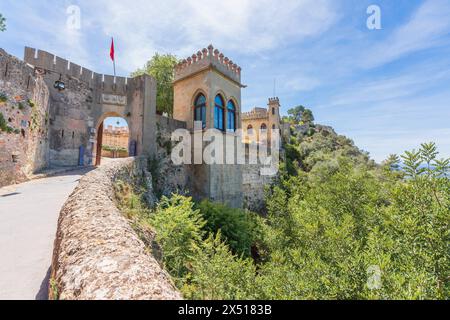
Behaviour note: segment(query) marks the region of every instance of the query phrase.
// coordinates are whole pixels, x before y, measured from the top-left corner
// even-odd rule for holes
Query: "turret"
[[[273,98],[269,98],[268,109],[269,129],[271,130],[276,129],[280,129],[280,105],[278,96]]]

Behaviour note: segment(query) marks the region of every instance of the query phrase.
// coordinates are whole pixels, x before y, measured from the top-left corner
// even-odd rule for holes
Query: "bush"
[[[156,239],[161,246],[163,251],[163,259],[165,267],[175,279],[178,285],[182,283],[189,270],[189,263],[194,255],[196,248],[203,238],[204,234],[203,228],[205,224],[202,216],[198,210],[194,210],[194,205],[190,198],[179,195],[173,195],[172,198],[163,197],[157,207],[155,214],[151,215],[150,220],[151,225],[155,228],[157,235]]]
[[[190,299],[219,299],[224,300],[254,299],[256,270],[251,260],[240,258],[232,254],[227,245],[221,239],[220,231],[216,236],[212,234],[203,242],[195,248],[194,257],[191,263],[191,272],[189,276],[189,282],[183,286],[182,291],[185,298]]]
[[[225,205],[218,203],[214,203],[204,199],[197,207],[206,222],[204,229],[209,233],[217,234],[220,230],[224,238],[224,240],[229,246],[233,253],[240,255],[242,254],[247,257],[251,255],[251,248],[257,239],[258,235],[257,226],[258,225],[257,218],[255,214],[246,210],[231,208]]]

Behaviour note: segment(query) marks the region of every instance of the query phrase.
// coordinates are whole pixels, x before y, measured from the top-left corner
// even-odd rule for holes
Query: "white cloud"
[[[288,78],[285,83],[285,87],[289,90],[300,91],[310,91],[318,87],[321,83],[317,78],[311,77],[298,75],[291,78]]]
[[[289,0],[276,2],[267,0],[257,1],[246,0],[208,1],[191,0],[183,1],[154,1],[134,0],[132,4],[125,2],[100,0],[92,3],[86,3],[84,12],[96,12],[96,17],[92,16],[93,24],[99,24],[106,35],[113,35],[117,38],[118,46],[122,46],[123,52],[122,63],[126,69],[132,70],[142,65],[156,51],[171,51],[182,57],[190,55],[210,43],[229,52],[254,54],[266,50],[275,49],[287,41],[299,41],[308,37],[317,35],[327,30],[337,19],[331,0]]]
[[[379,66],[397,59],[410,53],[436,46],[449,40],[448,36],[450,33],[450,1],[446,0],[428,0],[422,4],[407,23],[396,30],[382,43],[371,46],[367,49],[369,53],[361,62],[363,67],[370,68]]]
[[[427,67],[416,67],[404,73],[375,80],[363,81],[356,81],[345,88],[341,88],[340,93],[330,98],[327,106],[348,106],[358,104],[376,103],[384,101],[394,100],[400,98],[412,98],[421,92],[444,81],[450,81],[450,67],[445,67],[439,68],[439,64],[431,68]]]

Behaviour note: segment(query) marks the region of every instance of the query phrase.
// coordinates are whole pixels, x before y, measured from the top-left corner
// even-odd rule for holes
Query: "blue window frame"
[[[230,100],[227,105],[227,130],[234,131],[236,130],[236,110],[235,105],[232,100]]]
[[[223,131],[224,129],[224,103],[222,98],[219,94],[215,97],[215,101],[214,120],[214,126],[215,128]]]
[[[202,121],[202,128],[206,128],[206,99],[204,95],[203,94],[199,94],[196,99],[195,101],[194,108],[194,121]]]

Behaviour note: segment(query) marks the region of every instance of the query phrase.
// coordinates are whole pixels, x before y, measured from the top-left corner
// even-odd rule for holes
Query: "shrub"
[[[126,152],[128,151],[127,148],[118,146],[116,146],[102,145],[102,150],[107,151],[113,151],[122,152]]]
[[[204,200],[197,206],[206,222],[205,229],[207,232],[215,234],[220,230],[224,238],[224,240],[230,247],[234,254],[250,256],[252,246],[255,242],[257,238],[257,218],[255,214],[245,210],[232,208],[222,204],[213,202],[206,200]]]
[[[205,222],[199,211],[194,209],[194,204],[190,198],[179,195],[173,195],[172,198],[163,197],[157,207],[155,214],[151,215],[150,220],[151,225],[155,228],[157,235],[156,239],[161,246],[163,251],[163,261],[166,268],[175,279],[179,286],[183,282],[183,277],[187,275],[190,262],[195,253],[195,249],[202,240],[204,233],[203,229]]]
[[[239,258],[231,253],[227,245],[221,239],[220,232],[215,235],[210,234],[206,240],[199,245],[195,247],[194,258],[191,263],[191,272],[189,276],[189,282],[182,287],[182,292],[185,298],[190,299],[218,299],[225,300],[248,299],[254,299],[255,288],[254,287],[256,271],[252,261],[248,259]]]
[[[2,113],[0,113],[0,131],[7,132],[5,133],[9,133],[13,132],[14,129],[8,126],[7,122],[4,117]]]
[[[0,94],[0,102],[3,103],[7,101],[8,99],[6,95],[7,94],[1,93]]]

